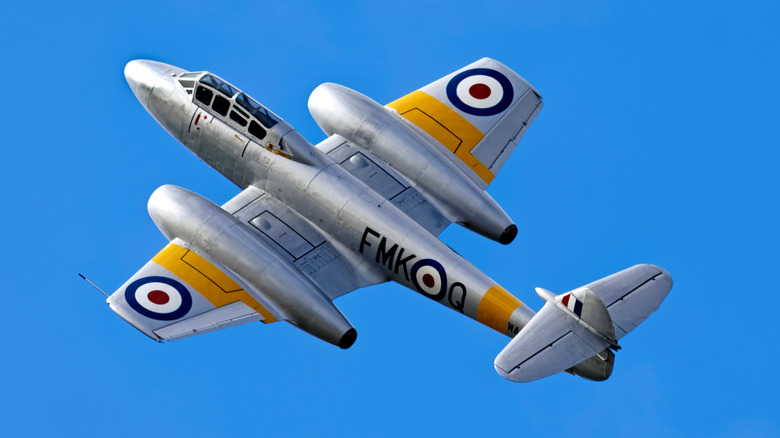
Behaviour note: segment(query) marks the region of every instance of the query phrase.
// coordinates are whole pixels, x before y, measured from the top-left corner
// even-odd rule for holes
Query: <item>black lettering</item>
[[[369,233],[373,235],[378,238],[381,235],[368,227],[366,227],[362,236],[361,242],[359,248],[359,252],[363,254],[363,250],[364,246],[371,246],[370,242],[367,241],[366,238]]]
[[[508,324],[508,332],[514,334],[512,335],[517,335],[519,332],[520,330],[521,329],[510,322]]]
[[[405,277],[408,282],[410,279],[407,266],[406,264],[417,256],[414,254],[406,258],[402,258],[404,252],[404,248],[400,248],[396,260],[394,272],[398,274],[400,266],[403,266]]]
[[[454,309],[464,314],[465,301],[467,292],[465,285],[459,282],[454,282],[451,286],[449,290],[448,298],[449,302]],[[454,292],[456,288],[459,288],[461,292],[457,300],[454,299]]]
[[[376,262],[382,265],[387,265],[388,269],[392,270],[393,258],[398,247],[395,243],[388,252],[386,249],[387,239],[383,236],[377,250],[376,258]],[[381,263],[379,262],[381,257]]]

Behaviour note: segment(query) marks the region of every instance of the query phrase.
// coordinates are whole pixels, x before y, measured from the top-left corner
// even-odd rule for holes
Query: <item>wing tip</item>
[[[661,288],[665,288],[667,294],[672,289],[674,281],[672,277],[667,270],[659,266],[651,264],[640,264],[635,267],[640,268],[647,270],[654,270],[657,272],[652,278],[653,281],[658,283],[654,283],[655,287]]]

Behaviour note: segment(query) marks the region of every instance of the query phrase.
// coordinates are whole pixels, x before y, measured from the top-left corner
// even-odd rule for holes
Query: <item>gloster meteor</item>
[[[562,294],[536,289],[546,304],[536,313],[436,237],[452,222],[505,245],[513,241],[519,229],[486,191],[542,108],[542,97],[529,83],[501,63],[485,58],[447,75],[385,106],[351,89],[327,82],[314,89],[309,101],[310,113],[329,138],[313,146],[287,123],[243,91],[210,72],[186,70],[159,62],[138,60],[126,64],[125,78],[141,104],[180,143],[243,190],[221,206],[183,188],[167,185],[154,191],[147,206],[152,219],[170,243],[109,297],[108,304],[121,317],[155,341],[175,340],[253,321],[266,324],[283,321],[338,347],[348,348],[356,341],[357,331],[333,302],[335,298],[362,287],[391,280],[511,338],[494,362],[499,375],[514,381],[530,381],[563,371],[592,380],[605,380],[611,375],[619,340],[654,312],[673,286],[669,273],[654,265],[638,265]]]

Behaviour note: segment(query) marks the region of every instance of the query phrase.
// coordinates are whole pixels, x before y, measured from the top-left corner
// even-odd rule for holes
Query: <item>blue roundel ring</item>
[[[142,315],[152,319],[170,321],[178,319],[186,315],[190,310],[192,306],[192,298],[187,288],[177,281],[166,277],[158,276],[150,276],[136,280],[127,287],[125,291],[125,299],[132,309]],[[138,288],[143,285],[151,282],[163,283],[173,287],[181,295],[181,305],[175,311],[168,313],[157,313],[145,308],[138,303],[135,295]]]
[[[446,271],[440,263],[432,259],[423,259],[414,264],[411,269],[411,280],[416,289],[423,295],[437,301],[443,299],[447,291],[447,280]],[[425,267],[431,267],[436,270],[439,276],[439,290],[432,294],[426,291],[424,286],[419,283],[417,278],[417,274],[420,269]]]
[[[511,105],[514,95],[512,85],[508,78],[501,73],[492,69],[482,68],[476,68],[461,72],[453,77],[447,85],[446,90],[447,97],[454,106],[465,113],[478,116],[490,116],[498,114],[504,111]],[[464,79],[477,75],[481,75],[488,76],[496,80],[502,88],[503,95],[501,100],[494,106],[487,108],[478,108],[468,105],[459,98],[457,94],[457,87]]]

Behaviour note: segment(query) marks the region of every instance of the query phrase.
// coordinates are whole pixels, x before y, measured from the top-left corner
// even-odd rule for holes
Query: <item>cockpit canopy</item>
[[[268,131],[279,123],[280,119],[252,98],[235,87],[215,75],[205,72],[189,72],[179,76],[178,81],[187,92],[192,95],[194,90],[193,102],[202,107],[230,120],[238,125],[249,134],[259,140],[265,139]]]
[[[221,93],[228,97],[232,97],[240,91],[223,80],[222,80],[211,74],[207,74],[200,78],[200,82],[203,84],[209,85],[214,88]]]
[[[177,76],[177,81],[188,94],[192,96],[192,102],[212,115],[253,140],[262,147],[273,153],[307,164],[321,164],[320,153],[296,131],[281,119],[248,95],[220,78],[208,72],[187,72]]]

